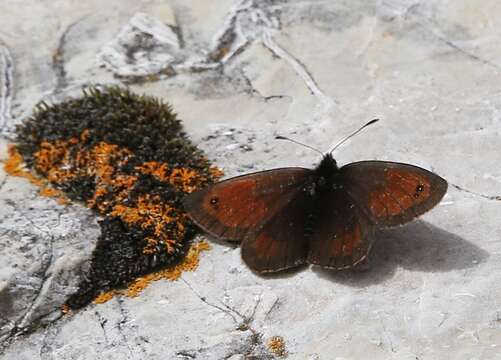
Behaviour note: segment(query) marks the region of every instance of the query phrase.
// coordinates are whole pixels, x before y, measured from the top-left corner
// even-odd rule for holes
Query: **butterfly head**
[[[329,173],[334,172],[338,170],[337,162],[333,157],[331,153],[327,153],[325,154],[324,154],[322,159],[318,166],[318,169],[322,168],[321,169]]]
[[[320,191],[330,189],[336,182],[336,178],[339,172],[339,169],[336,161],[330,153],[326,153],[323,157],[321,161],[315,169],[315,186],[317,191]]]

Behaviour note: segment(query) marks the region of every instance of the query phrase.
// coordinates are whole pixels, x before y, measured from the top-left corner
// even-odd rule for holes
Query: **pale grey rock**
[[[12,93],[14,85],[13,82],[13,60],[8,48],[1,43],[0,44],[0,131],[5,134],[9,125],[12,120],[11,107]]]
[[[229,359],[266,358],[265,341],[276,335],[284,337],[290,359],[382,359],[498,359],[501,345],[501,249],[499,143],[501,104],[499,93],[501,9],[497,0],[486,0],[480,5],[465,1],[390,0],[381,2],[353,1],[180,1],[38,2],[23,0],[0,14],[0,23],[9,25],[0,30],[0,123],[13,124],[27,114],[39,99],[60,99],[77,92],[82,83],[119,82],[110,71],[98,67],[97,54],[110,41],[116,42],[122,28],[140,12],[170,28],[175,25],[178,47],[171,44],[172,54],[181,54],[170,77],[131,86],[134,90],[159,96],[172,103],[194,141],[230,176],[280,166],[312,166],[321,159],[317,153],[273,138],[280,133],[325,151],[346,134],[376,116],[383,121],[344,144],[334,155],[341,164],[364,159],[383,159],[413,163],[437,172],[451,183],[443,202],[420,220],[400,228],[379,232],[367,267],[356,272],[335,273],[311,267],[269,277],[257,277],[241,261],[239,247],[211,239],[212,250],[202,254],[200,268],[174,283],[163,281],[152,284],[138,299],[117,298],[103,305],[89,307],[8,344],[2,359],[74,358]],[[2,202],[21,201],[18,212],[9,213],[1,227],[13,235],[0,243],[0,265],[1,287],[7,284],[23,298],[21,304],[9,298],[9,318],[1,324],[21,321],[27,312],[22,305],[35,294],[44,277],[32,275],[47,265],[51,235],[57,244],[72,233],[63,226],[41,232],[25,222],[23,214],[40,227],[41,210],[48,224],[52,224],[63,210],[50,200],[38,199],[26,182],[0,176]],[[75,256],[63,272],[73,281],[94,243],[76,237],[64,256]],[[86,212],[72,208],[63,214],[78,224],[85,224]],[[48,287],[43,299],[64,294]],[[27,18],[26,8],[39,15],[39,22]],[[54,65],[52,54],[59,47],[63,55]],[[39,309],[58,308],[56,299]],[[37,317],[29,315],[25,325]],[[6,91],[5,83],[16,84]]]
[[[50,324],[62,315],[61,310],[68,297],[77,290],[79,282],[88,272],[90,255],[99,235],[99,229],[95,216],[88,210],[80,206],[59,206],[55,200],[39,197],[33,185],[28,184],[27,180],[8,176],[1,170],[3,177],[0,189],[0,256],[1,260],[0,275],[0,342],[4,342],[18,334],[40,325]]]
[[[119,76],[140,76],[153,75],[168,70],[168,66],[175,61],[180,48],[180,42],[177,34],[175,31],[175,25],[165,24],[158,20],[144,13],[137,13],[132,17],[130,21],[120,32],[116,39],[104,46],[98,55],[101,63]]]

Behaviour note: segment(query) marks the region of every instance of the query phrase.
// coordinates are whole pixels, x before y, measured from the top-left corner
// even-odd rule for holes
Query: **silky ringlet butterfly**
[[[403,225],[429,210],[439,203],[447,189],[447,182],[441,177],[427,170],[409,164],[375,160],[353,162],[339,168],[331,153],[341,144],[367,126],[376,123],[377,119],[371,121],[340,142],[329,152],[324,155],[317,168],[286,167],[252,173],[227,179],[188,195],[184,200],[184,207],[193,221],[206,232],[218,238],[242,242],[241,252],[244,262],[253,270],[260,273],[275,272],[307,263],[338,270],[352,268],[367,257],[373,243],[375,229]],[[296,142],[285,137],[276,137]]]

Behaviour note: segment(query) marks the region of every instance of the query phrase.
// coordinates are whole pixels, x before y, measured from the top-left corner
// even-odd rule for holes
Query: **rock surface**
[[[0,21],[0,96],[1,156],[4,160],[13,125],[28,115],[38,100],[57,101],[79,93],[81,85],[100,83],[130,83],[133,90],[159,96],[171,102],[193,138],[228,175],[288,165],[311,166],[320,160],[318,154],[290,143],[273,140],[279,133],[323,150],[371,118],[380,117],[382,122],[344,144],[335,154],[340,164],[362,159],[384,159],[407,162],[431,169],[450,181],[450,189],[441,204],[413,224],[379,232],[367,270],[335,274],[315,267],[269,277],[258,277],[242,264],[239,248],[215,240],[195,273],[185,273],[178,282],[154,282],[138,299],[117,298],[61,318],[60,306],[82,275],[98,235],[97,219],[81,206],[60,206],[53,200],[38,197],[33,185],[0,172],[0,359],[217,359],[272,358],[266,344],[272,336],[283,336],[290,359],[363,359],[370,353],[371,359],[498,359],[501,352],[501,249],[499,144],[501,131],[500,56],[501,6],[497,0],[485,0],[480,7],[466,0],[317,1],[210,1],[65,1],[3,0]],[[103,68],[103,56],[111,48],[114,56]],[[34,333],[20,334],[36,325]]]

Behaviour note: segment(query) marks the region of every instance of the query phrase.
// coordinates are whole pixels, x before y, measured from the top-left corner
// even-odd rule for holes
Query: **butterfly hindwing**
[[[356,203],[363,207],[372,220],[379,226],[394,226],[403,224],[410,221],[434,207],[443,197],[447,189],[447,182],[439,176],[431,172],[413,165],[392,162],[378,161],[364,161],[348,164],[340,169],[342,183],[345,191]]]
[[[307,218],[307,214],[311,211],[311,198],[305,191],[301,190],[296,192],[295,196],[278,212],[267,222],[253,233],[249,233],[242,242],[242,258],[249,267],[255,271],[262,273],[280,271],[288,268],[295,267],[304,263],[307,253],[307,241],[305,235],[305,230]]]
[[[318,212],[315,218],[315,230],[309,239],[309,246],[307,259],[308,263],[328,268],[339,270],[350,268],[354,266],[366,258],[372,245],[373,239],[373,225],[365,214],[347,194],[342,190],[332,191],[318,199]]]
[[[253,232],[292,200],[298,191],[311,175],[312,170],[296,167],[276,169],[243,175],[219,182],[187,196],[184,201],[184,207],[195,223],[207,232],[219,238],[231,240],[242,240],[249,232]]]

